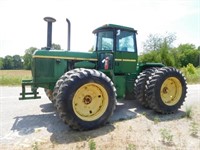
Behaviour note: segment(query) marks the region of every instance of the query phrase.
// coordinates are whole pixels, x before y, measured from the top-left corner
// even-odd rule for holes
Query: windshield
[[[113,31],[101,31],[103,32],[99,32],[97,38],[98,36],[97,42],[98,40],[97,45],[97,50],[108,50],[113,51],[114,40],[114,36]]]
[[[116,43],[117,51],[124,51],[131,52],[135,52],[135,47],[134,40],[135,42],[134,37],[135,37],[133,32],[125,31],[117,30],[117,36]]]

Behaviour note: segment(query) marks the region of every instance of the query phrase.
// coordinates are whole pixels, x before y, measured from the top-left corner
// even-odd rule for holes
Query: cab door
[[[97,69],[102,71],[105,72],[107,70],[113,70],[113,61],[114,45],[114,34],[113,30],[104,30],[99,32],[97,38],[98,38],[97,41],[97,45],[96,49],[98,53],[98,67]]]
[[[135,36],[135,32],[119,30],[117,30],[116,37],[116,47],[114,59],[114,72],[117,74],[122,74],[131,73],[135,71],[136,69],[138,56],[137,58],[137,49]]]

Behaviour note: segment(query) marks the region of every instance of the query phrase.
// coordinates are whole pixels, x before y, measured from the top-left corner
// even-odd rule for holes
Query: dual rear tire
[[[145,70],[139,74],[137,80],[136,78],[135,87],[135,91],[136,99],[145,107],[150,108],[158,112],[163,114],[167,114],[172,113],[178,110],[183,103],[186,97],[187,89],[187,84],[185,78],[180,71],[174,68],[170,67],[164,67],[160,68],[152,68]]]

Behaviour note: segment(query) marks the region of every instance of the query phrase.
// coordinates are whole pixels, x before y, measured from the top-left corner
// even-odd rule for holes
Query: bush
[[[189,63],[186,68],[189,74],[196,74],[197,73],[197,69],[193,66],[194,65]]]
[[[187,66],[182,68],[181,70],[183,74],[184,74],[186,78],[189,83],[199,83],[200,81],[200,68],[195,68],[194,65],[189,63]]]

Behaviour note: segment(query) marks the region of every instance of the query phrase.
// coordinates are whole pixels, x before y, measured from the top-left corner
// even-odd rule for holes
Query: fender
[[[144,70],[148,68],[155,67],[156,67],[160,68],[166,66],[164,64],[160,63],[138,63],[137,66],[137,70],[138,74]]]

